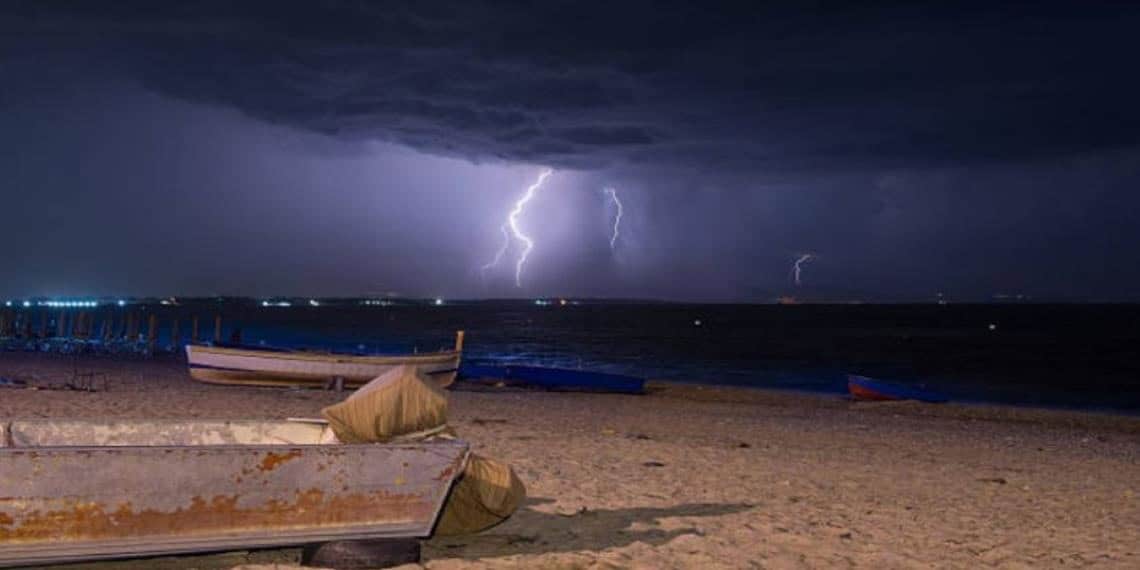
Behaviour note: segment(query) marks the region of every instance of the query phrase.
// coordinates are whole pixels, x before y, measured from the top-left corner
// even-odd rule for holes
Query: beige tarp
[[[414,366],[400,366],[366,384],[344,401],[322,410],[322,414],[330,423],[330,427],[340,441],[348,443],[387,442],[394,440],[425,439],[433,437],[450,437],[454,434],[446,427],[447,400],[445,394],[430,381],[418,374]],[[448,498],[436,530],[438,535],[455,535],[479,532],[500,523],[513,514],[525,497],[525,487],[509,466],[471,453],[464,471],[459,477]]]
[[[404,365],[395,368],[367,383],[342,402],[322,409],[322,413],[341,442],[350,443],[388,442],[397,437],[433,429],[446,425],[447,399],[443,392],[418,374],[415,367]]]
[[[471,454],[466,467],[451,491],[436,529],[436,535],[447,536],[474,533],[493,527],[510,517],[520,505],[526,494],[525,488],[508,464]]]

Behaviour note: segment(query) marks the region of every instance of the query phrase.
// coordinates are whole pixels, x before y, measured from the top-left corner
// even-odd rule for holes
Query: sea
[[[230,299],[199,301],[173,306],[153,304],[92,310],[97,319],[111,317],[119,328],[126,313],[155,314],[160,327],[159,343],[170,345],[172,321],[177,317],[182,341],[189,339],[192,316],[198,316],[201,337],[212,337],[215,315],[222,315],[223,339],[270,347],[323,349],[372,354],[427,352],[453,346],[456,331],[465,330],[465,361],[593,370],[669,381],[843,394],[849,373],[936,390],[956,401],[1140,413],[1140,304],[853,304],[751,305],[584,301],[381,302],[362,300],[268,302]]]

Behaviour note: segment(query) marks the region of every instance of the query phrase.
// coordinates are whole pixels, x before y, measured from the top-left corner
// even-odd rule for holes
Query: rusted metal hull
[[[296,430],[269,427],[251,438],[265,441],[314,440],[314,444],[280,443],[200,443],[220,439],[249,439],[253,422],[245,422],[237,432],[214,429],[214,434],[187,445],[136,445],[141,434],[125,421],[88,437],[100,445],[59,446],[59,439],[74,431],[75,424],[62,431],[43,422],[15,422],[4,427],[5,446],[0,448],[0,566],[52,563],[94,559],[277,546],[329,541],[430,535],[453,480],[465,461],[468,445],[459,441],[396,445],[316,445],[321,426]],[[166,443],[181,438],[174,422],[159,439]],[[240,424],[244,422],[202,422],[206,424]]]

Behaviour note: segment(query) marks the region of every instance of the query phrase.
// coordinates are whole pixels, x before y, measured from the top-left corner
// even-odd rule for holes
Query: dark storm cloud
[[[593,295],[760,301],[785,294],[825,298],[984,298],[995,292],[1023,292],[1041,297],[1136,299],[1140,286],[1140,204],[1140,81],[1133,72],[1140,8],[1102,3],[957,4],[953,7],[799,2],[780,7],[711,3],[297,2],[34,2],[0,5],[0,183],[6,220],[0,226],[0,256],[13,270],[0,285],[0,294],[352,294],[393,290],[431,296]],[[535,242],[521,290],[514,282],[514,248],[493,272],[480,271],[502,244],[501,223],[543,165],[559,169],[520,220]],[[613,186],[626,204],[621,237],[611,251],[612,206],[600,189]],[[792,261],[806,251],[816,255],[798,288],[787,278]]]
[[[391,3],[186,2],[26,3],[12,11],[4,30],[11,59],[28,53],[27,45],[49,45],[56,51],[82,50],[102,67],[143,80],[147,86],[177,98],[231,107],[263,120],[341,137],[382,139],[435,153],[584,169],[643,164],[787,173],[972,164],[1111,150],[1140,144],[1140,83],[1132,72],[1138,11],[1122,4],[1048,3],[927,9],[907,3],[854,8],[844,3],[792,3],[790,8],[756,8],[754,4],[642,2],[542,2],[531,5],[459,1]]]

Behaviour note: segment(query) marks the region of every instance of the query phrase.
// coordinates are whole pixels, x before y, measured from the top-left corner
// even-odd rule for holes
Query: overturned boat
[[[432,534],[451,486],[468,459],[468,444],[458,440],[410,443],[338,444],[323,421],[145,421],[28,420],[0,422],[0,566],[24,565],[372,539],[426,537]]]
[[[912,400],[930,403],[943,403],[948,401],[947,397],[919,386],[913,386],[887,382],[863,376],[853,374],[848,376],[848,390],[853,399],[863,401],[889,401]]]
[[[454,348],[434,353],[383,356],[350,354],[242,346],[186,345],[186,351],[190,374],[196,380],[207,383],[255,386],[300,386],[321,387],[340,379],[345,387],[357,387],[400,366],[408,364],[440,386],[448,386],[455,380],[462,354],[464,332],[458,330]]]

